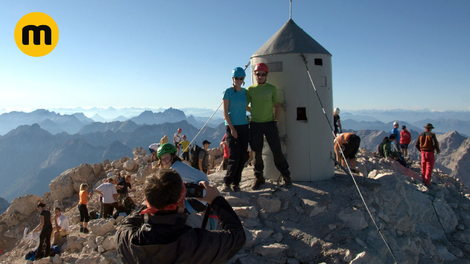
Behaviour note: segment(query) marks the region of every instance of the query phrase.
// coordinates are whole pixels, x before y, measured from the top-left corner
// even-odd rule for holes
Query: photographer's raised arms
[[[216,187],[209,185],[207,181],[200,182],[206,190],[206,196],[198,199],[210,204],[220,220],[222,230],[212,231],[200,228],[192,228],[186,224],[187,215],[185,211],[185,199],[186,192],[183,180],[176,170],[163,168],[156,174],[147,177],[144,188],[145,199],[147,206],[131,214],[117,230],[118,252],[119,256],[124,263],[160,263],[190,263],[194,264],[225,263],[233,257],[242,247],[245,243],[246,239],[243,227],[240,220],[226,200],[220,194]]]

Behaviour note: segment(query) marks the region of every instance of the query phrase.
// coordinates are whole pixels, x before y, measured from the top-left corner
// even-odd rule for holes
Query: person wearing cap
[[[263,174],[264,166],[262,158],[263,140],[263,136],[265,136],[273,155],[275,166],[280,172],[283,178],[285,187],[291,187],[292,183],[290,175],[289,166],[282,152],[277,124],[281,109],[281,106],[276,87],[274,85],[267,83],[267,79],[269,70],[267,65],[263,63],[258,63],[254,68],[254,72],[256,84],[252,85],[247,88],[247,110],[251,111],[250,130],[250,146],[255,153],[254,158],[254,173],[256,178],[252,186],[253,190],[259,189],[265,181]]]
[[[434,150],[438,155],[440,152],[439,144],[435,134],[431,132],[434,128],[431,123],[427,123],[424,127],[425,131],[418,136],[415,146],[421,153],[421,172],[423,183],[427,186],[429,186],[431,181],[432,172],[434,165],[435,159]]]
[[[203,144],[203,147],[200,152],[199,150],[198,159],[198,165],[200,170],[207,174],[208,174],[209,162],[209,156],[208,151],[207,151],[211,143],[207,140],[204,140],[202,144]]]
[[[190,143],[187,139],[186,135],[183,135],[182,139],[183,139],[179,144],[182,150],[182,158],[183,160],[188,161],[190,160],[189,155],[189,151],[191,147]]]
[[[407,150],[412,138],[410,133],[407,129],[405,125],[402,126],[402,130],[400,133],[400,140],[399,142],[403,157],[407,158],[408,154]]]
[[[246,159],[249,137],[249,130],[248,121],[246,117],[246,108],[247,102],[246,89],[242,87],[246,74],[242,67],[236,67],[232,72],[232,87],[226,89],[223,96],[223,111],[226,129],[226,141],[228,144],[229,155],[226,175],[224,178],[224,186],[223,191],[226,192],[231,191],[230,185],[233,184],[233,191],[241,191],[239,186],[242,173]]]
[[[174,145],[177,149],[178,153],[177,154],[179,157],[180,153],[180,147],[179,143],[181,142],[182,136],[181,134],[182,130],[181,128],[178,128],[177,133],[175,133],[173,139]]]
[[[394,127],[393,128],[391,131],[391,134],[394,134],[396,139],[393,143],[392,141],[392,146],[394,149],[394,151],[400,151],[400,145],[399,147],[400,137],[400,133],[398,129],[399,128],[399,124],[396,120],[393,124]]]
[[[205,229],[199,227],[195,228],[188,226],[184,200],[186,192],[182,178],[178,172],[172,169],[161,169],[157,174],[153,174],[147,177],[144,187],[145,206],[137,210],[128,217],[124,219],[117,229],[116,233],[117,249],[118,256],[123,263],[135,264],[142,263],[190,263],[195,264],[218,263],[226,263],[244,246],[246,239],[245,231],[239,218],[230,205],[220,194],[216,187],[204,181],[199,184],[204,186],[206,193],[205,197],[196,199],[209,203],[222,223],[222,230],[213,231]]]

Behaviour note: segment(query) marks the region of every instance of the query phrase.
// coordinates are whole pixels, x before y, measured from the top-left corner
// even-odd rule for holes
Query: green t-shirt
[[[251,102],[251,121],[259,123],[263,123],[270,122],[274,120],[274,112],[273,108],[275,104],[280,103],[276,87],[273,84],[266,83],[262,85],[257,84],[249,86],[247,89],[247,100],[249,105]]]

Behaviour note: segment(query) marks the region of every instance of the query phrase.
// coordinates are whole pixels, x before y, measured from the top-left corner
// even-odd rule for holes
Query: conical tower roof
[[[280,29],[265,43],[251,56],[253,57],[276,54],[291,53],[309,53],[326,54],[331,55],[326,49],[317,42],[310,36],[291,19],[289,19],[284,26]]]

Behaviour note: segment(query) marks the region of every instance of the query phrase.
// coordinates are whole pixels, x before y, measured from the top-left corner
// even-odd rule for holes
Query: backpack
[[[388,137],[387,139],[381,142],[378,146],[378,152],[379,156],[384,157],[384,153],[383,146],[386,141],[388,141]]]
[[[191,166],[199,170],[199,153],[202,149],[197,145],[196,144],[192,147],[191,151],[191,155],[190,158]]]

